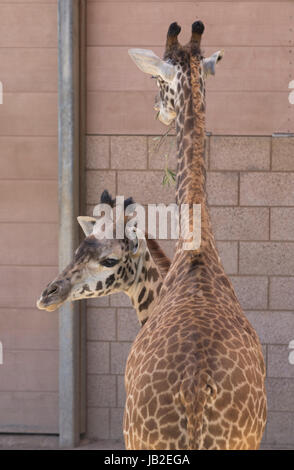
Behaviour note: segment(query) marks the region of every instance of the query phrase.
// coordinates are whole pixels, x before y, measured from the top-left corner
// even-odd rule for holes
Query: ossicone
[[[202,36],[205,29],[205,27],[202,21],[198,20],[192,24],[192,28],[191,43],[198,44],[196,45],[200,46]]]
[[[181,28],[178,24],[177,22],[173,22],[169,27],[168,30],[166,44],[166,52],[167,52],[171,49],[179,46],[178,37],[179,33],[181,32]]]

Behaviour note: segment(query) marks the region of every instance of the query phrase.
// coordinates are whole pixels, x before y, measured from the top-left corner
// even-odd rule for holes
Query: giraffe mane
[[[171,263],[171,262],[169,258],[168,258],[156,240],[148,238],[148,236],[146,233],[146,238],[147,246],[153,259],[157,266],[164,279],[167,274]]]

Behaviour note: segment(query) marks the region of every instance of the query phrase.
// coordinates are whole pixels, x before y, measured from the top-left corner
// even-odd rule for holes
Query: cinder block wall
[[[289,364],[289,343],[294,337],[294,159],[294,137],[213,136],[207,137],[207,191],[214,232],[225,269],[232,281],[239,299],[248,317],[256,329],[262,342],[267,369],[268,423],[263,443],[267,445],[294,445],[294,366]],[[87,311],[88,383],[88,437],[122,439],[122,420],[125,397],[123,379],[127,356],[132,342],[139,328],[135,313],[124,293],[96,300],[89,301]],[[155,136],[122,136],[99,135],[87,137],[87,198],[89,215],[102,190],[106,188],[115,195],[133,196],[136,201],[143,204],[174,201],[174,187],[162,187],[162,182],[165,153],[169,152],[169,167],[175,168],[175,148],[174,137],[169,137],[157,153]],[[173,257],[173,241],[163,241],[162,245],[169,255]]]

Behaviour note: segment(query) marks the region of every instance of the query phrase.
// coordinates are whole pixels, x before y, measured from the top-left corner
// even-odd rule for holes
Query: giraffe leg
[[[192,375],[190,372],[188,376],[186,374],[180,388],[180,400],[185,408],[187,421],[188,445],[188,449],[193,450],[199,450],[203,449],[205,419],[204,414],[205,408],[213,403],[217,395],[217,386],[209,374],[204,371],[198,371]]]

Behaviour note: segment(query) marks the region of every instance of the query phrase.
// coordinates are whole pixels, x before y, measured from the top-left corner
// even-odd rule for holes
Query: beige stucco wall
[[[0,58],[1,66],[0,79],[3,85],[3,102],[0,106],[0,281],[0,340],[3,346],[3,363],[0,367],[0,432],[58,432],[58,313],[39,312],[34,305],[40,292],[57,270],[57,220],[58,216],[57,169],[57,25],[56,2],[12,2],[0,2]]]

